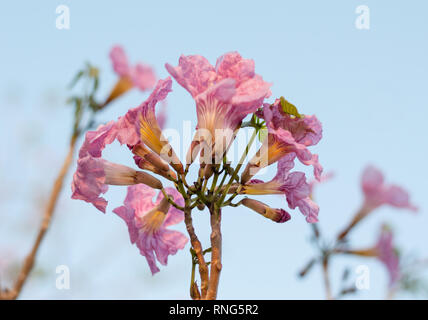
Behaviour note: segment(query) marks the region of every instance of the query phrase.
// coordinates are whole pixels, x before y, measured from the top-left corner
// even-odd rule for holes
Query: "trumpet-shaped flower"
[[[221,158],[234,138],[235,133],[243,119],[249,114],[255,112],[262,104],[265,98],[270,96],[270,84],[264,81],[261,76],[255,74],[254,61],[249,59],[243,59],[238,52],[230,52],[217,59],[215,67],[210,64],[207,59],[199,55],[181,56],[177,68],[166,63],[166,68],[176,81],[188,91],[195,100],[198,122],[197,126],[198,130],[207,131],[210,136],[209,140],[204,133],[204,138],[214,149],[215,156]]]
[[[183,172],[183,167],[180,161],[166,138],[163,137],[161,129],[157,121],[155,113],[155,107],[158,101],[165,99],[167,95],[171,90],[172,80],[168,77],[167,79],[159,81],[153,92],[147,100],[138,108],[137,121],[135,125],[139,133],[139,137],[141,141],[179,172]]]
[[[157,103],[165,99],[167,95],[171,90],[171,79],[169,78],[163,80],[159,80],[155,88],[147,100],[146,100],[138,107],[130,109],[125,115],[119,118],[116,125],[117,133],[117,138],[121,144],[126,144],[133,146],[139,143],[141,138],[144,138],[140,141],[145,143],[148,142],[152,145],[156,146],[161,143],[160,141],[161,135],[161,131],[157,123],[154,111]],[[138,127],[139,114],[142,113],[147,114],[149,119],[147,119],[153,127],[152,137],[151,135],[141,137]],[[151,148],[154,152],[153,148]]]
[[[397,252],[394,246],[394,239],[392,231],[386,226],[382,226],[378,241],[376,245],[377,255],[380,261],[384,264],[388,271],[390,278],[390,283],[389,281],[390,288],[394,286],[400,278],[400,274],[399,259]]]
[[[347,227],[339,234],[338,238],[341,239],[345,237],[351,229],[372,213],[375,209],[383,205],[389,205],[398,208],[408,209],[416,212],[418,208],[410,202],[410,197],[407,191],[400,187],[395,185],[385,185],[383,173],[378,169],[372,166],[367,166],[362,173],[361,184],[364,195],[364,201],[360,210],[356,213]]]
[[[115,45],[110,52],[110,57],[114,70],[119,77],[119,79],[106,101],[105,105],[132,88],[135,87],[143,91],[153,88],[156,82],[156,77],[152,67],[138,62],[134,67],[130,65],[124,50],[121,46]]]
[[[93,204],[96,208],[105,213],[107,201],[99,195],[106,193],[108,189],[108,185],[130,185],[143,183],[158,189],[162,188],[162,183],[157,179],[142,171],[137,171],[129,167],[123,165],[112,163],[103,159],[93,157],[89,155],[79,159],[77,169],[73,177],[72,188],[72,198],[86,201]]]
[[[79,158],[82,158],[88,155],[97,158],[101,157],[102,152],[107,145],[112,143],[116,138],[117,134],[117,130],[116,125],[114,121],[111,121],[106,124],[100,125],[95,131],[88,131],[85,136],[85,140],[79,152]]]
[[[368,166],[364,171],[362,177],[362,188],[365,198],[364,208],[372,210],[382,205],[387,204],[395,207],[408,209],[416,212],[419,209],[410,202],[410,197],[407,191],[400,187],[395,185],[386,185],[384,182],[384,177],[381,171],[372,166]]]
[[[138,63],[134,66],[130,65],[124,49],[120,46],[117,45],[112,48],[110,52],[110,56],[112,63],[114,71],[122,78],[128,78],[132,83],[132,85],[138,88],[143,91],[148,90],[153,88],[156,82],[156,77],[154,72],[152,68],[146,64]]]
[[[270,182],[265,182],[258,180],[252,180],[248,183],[240,187],[241,189],[239,192],[243,194],[257,195],[274,194],[284,194],[291,209],[298,207],[306,218],[307,222],[313,223],[318,221],[317,216],[318,216],[319,208],[310,198],[310,187],[303,172],[289,172],[293,165],[293,158],[289,156],[286,156],[278,162],[278,168],[276,176]]]
[[[286,114],[282,109],[279,98],[271,105],[265,104],[263,108],[263,113],[258,113],[266,122],[268,134],[257,154],[250,160],[242,175],[242,180],[244,183],[250,180],[260,169],[278,161],[286,155],[290,155],[298,158],[304,165],[312,165],[314,169],[314,175],[319,181],[322,171],[322,167],[319,163],[317,155],[311,153],[307,147],[316,145],[322,137],[322,126],[318,119],[314,116],[304,116],[300,118]]]
[[[136,245],[140,251],[141,255],[145,256],[150,268],[152,275],[160,271],[156,264],[157,259],[162,265],[166,265],[168,261],[168,256],[176,254],[178,250],[183,249],[188,240],[183,234],[177,231],[167,229],[167,227],[181,222],[184,218],[183,213],[170,205],[162,193],[158,194],[157,199],[153,202],[155,191],[151,188],[141,184],[128,187],[128,192],[123,206],[117,208],[112,211],[126,222],[129,231],[131,243]],[[183,206],[184,202],[180,194],[174,189],[170,188],[166,188],[166,192],[173,198],[175,203]]]
[[[351,254],[366,257],[374,257],[379,259],[385,266],[389,274],[389,286],[392,287],[399,281],[400,277],[400,272],[399,257],[396,249],[394,246],[394,237],[393,233],[389,227],[382,224],[380,233],[377,241],[375,245],[369,248],[364,249],[350,250],[344,250],[343,253]]]
[[[104,213],[108,202],[100,196],[108,190],[108,185],[129,185],[142,183],[157,189],[163,188],[161,182],[147,173],[107,161],[101,158],[103,149],[117,139],[122,144],[127,144],[136,157],[135,161],[140,168],[157,173],[171,180],[176,179],[175,173],[171,171],[169,165],[156,154],[148,149],[143,143],[153,147],[152,141],[162,140],[160,129],[156,125],[156,119],[154,115],[154,109],[157,102],[165,98],[171,87],[171,79],[159,81],[158,85],[148,99],[139,107],[130,110],[116,122],[112,121],[104,125],[99,126],[97,130],[87,132],[84,142],[79,152],[78,166],[73,178],[72,189],[72,198],[83,200],[92,204]],[[160,135],[149,136],[141,135],[142,141],[137,130],[139,114],[144,114],[151,122],[151,129],[155,131]],[[170,146],[164,138],[163,146]]]

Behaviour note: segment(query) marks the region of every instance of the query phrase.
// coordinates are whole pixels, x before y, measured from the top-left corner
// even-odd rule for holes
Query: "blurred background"
[[[211,3],[196,1],[123,1],[119,3],[47,0],[42,2],[18,1],[0,3],[0,32],[2,40],[0,86],[0,272],[2,286],[10,285],[16,270],[34,240],[44,203],[67,151],[67,144],[72,128],[72,109],[65,104],[68,83],[87,60],[101,69],[100,99],[106,96],[116,80],[108,56],[111,45],[122,44],[132,62],[141,61],[152,65],[161,79],[168,76],[163,63],[177,64],[180,54],[201,54],[214,64],[217,57],[228,51],[239,51],[243,57],[256,60],[256,72],[272,84],[272,97],[284,96],[306,114],[316,114],[323,124],[324,138],[313,151],[318,153],[326,172],[333,171],[336,178],[317,187],[315,196],[320,208],[320,228],[333,239],[361,204],[360,174],[367,164],[377,165],[385,174],[386,179],[407,189],[420,209],[418,214],[386,207],[380,209],[352,233],[351,241],[360,247],[370,246],[377,239],[379,224],[386,221],[393,227],[398,245],[408,254],[428,258],[426,229],[428,225],[427,204],[428,177],[424,166],[428,155],[426,127],[428,112],[428,44],[427,3],[421,1],[393,2],[384,0],[316,1],[216,1]],[[145,260],[130,243],[125,224],[110,211],[124,201],[126,189],[111,187],[106,197],[109,201],[106,216],[85,202],[71,200],[70,182],[75,168],[75,160],[66,182],[50,229],[38,255],[37,264],[20,298],[48,299],[187,299],[191,265],[189,246],[169,259],[169,264],[153,277]],[[309,242],[310,228],[299,211],[292,212],[292,220],[284,224],[276,224],[240,207],[223,210],[223,268],[219,291],[219,299],[324,299],[324,290],[319,266],[303,280],[298,280],[297,273],[314,253]],[[384,299],[388,279],[384,267],[376,260],[334,259],[331,274],[334,290],[344,266],[349,266],[354,278],[356,268],[363,263],[370,268],[370,289],[361,291],[349,298]],[[168,98],[168,128],[182,129],[184,119],[195,124],[196,114],[193,99],[176,81]],[[143,101],[148,95],[135,90],[117,100],[97,117],[100,123],[115,119]],[[127,150],[115,143],[106,149],[105,156],[109,160],[132,165],[132,158]],[[55,286],[57,265],[67,265],[70,270],[70,290],[58,290]],[[70,8],[70,30],[55,28],[56,7],[63,4]],[[195,211],[196,229],[206,245],[209,239],[209,224],[206,212]],[[356,29],[356,8],[365,4],[370,10],[370,30]],[[271,196],[268,202],[274,207],[286,206],[284,197]],[[400,293],[397,298],[416,297]],[[176,227],[185,232],[184,223]],[[275,166],[267,174],[274,175]]]

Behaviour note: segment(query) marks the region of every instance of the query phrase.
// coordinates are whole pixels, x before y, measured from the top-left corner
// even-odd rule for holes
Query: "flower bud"
[[[163,185],[162,185],[161,181],[156,178],[145,172],[139,171],[136,172],[135,181],[137,183],[142,183],[147,185],[155,189],[162,189]]]
[[[253,199],[247,198],[241,201],[243,205],[251,209],[265,217],[269,219],[278,223],[282,223],[287,221],[291,219],[291,217],[289,213],[282,209],[275,209],[271,208],[262,202]]]

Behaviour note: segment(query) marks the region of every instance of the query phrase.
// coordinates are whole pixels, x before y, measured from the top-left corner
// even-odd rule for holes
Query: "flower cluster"
[[[284,223],[292,216],[282,208],[275,209],[257,200],[246,197],[235,203],[231,201],[241,195],[283,194],[290,209],[299,208],[309,223],[317,222],[319,208],[310,198],[311,189],[303,172],[292,171],[296,159],[305,165],[313,165],[315,178],[320,179],[322,169],[317,156],[309,151],[309,147],[316,145],[322,137],[322,125],[315,116],[293,115],[283,108],[279,99],[270,104],[265,101],[271,96],[270,84],[255,72],[254,60],[242,58],[238,52],[232,52],[221,56],[213,67],[202,55],[181,56],[177,67],[166,64],[166,68],[173,78],[192,95],[196,105],[197,121],[196,131],[184,165],[162,132],[164,119],[159,119],[155,111],[157,105],[163,102],[172,90],[172,81],[170,77],[158,81],[149,97],[141,104],[117,119],[86,133],[85,140],[80,150],[77,168],[72,181],[72,199],[80,199],[92,204],[102,212],[106,212],[107,200],[102,197],[110,185],[129,186],[124,205],[112,210],[126,222],[132,243],[136,245],[148,262],[152,273],[159,272],[156,261],[165,266],[169,256],[184,248],[187,238],[178,231],[168,230],[169,226],[185,221],[201,276],[201,292],[192,288],[196,297],[209,298],[215,297],[216,285],[221,267],[220,215],[222,207],[242,205],[275,222]],[[253,139],[264,127],[268,133],[259,150],[248,163],[240,176],[241,161],[234,169],[227,160],[227,153],[239,129],[244,127],[244,120],[249,115],[252,119],[246,127],[252,127]],[[191,210],[196,207],[209,209],[213,233],[211,237],[211,279],[207,279],[206,264],[191,222]],[[138,67],[130,68],[121,48],[115,47],[111,53],[115,71],[119,74],[123,90],[123,82],[146,89],[152,82],[151,72]],[[137,169],[110,162],[102,158],[103,149],[116,140],[127,147],[129,154],[134,159]],[[260,169],[277,162],[277,174],[270,182],[264,182],[253,178]],[[197,182],[189,183],[186,178],[192,164],[197,157],[201,160]],[[174,187],[164,187],[164,181],[169,181]],[[242,159],[247,157],[248,145]],[[158,195],[153,203],[157,189]]]

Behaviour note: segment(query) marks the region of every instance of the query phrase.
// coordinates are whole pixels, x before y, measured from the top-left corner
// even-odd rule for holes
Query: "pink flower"
[[[127,144],[135,155],[137,164],[140,168],[154,172],[172,180],[176,179],[175,173],[171,171],[169,165],[155,153],[147,149],[145,144],[160,153],[171,149],[167,140],[162,137],[154,115],[155,104],[165,98],[171,87],[171,79],[161,80],[148,99],[140,106],[130,110],[116,122],[112,121],[104,125],[99,126],[95,131],[86,132],[85,140],[79,152],[78,166],[73,178],[72,187],[72,198],[83,200],[92,204],[102,212],[106,210],[107,201],[99,196],[108,190],[108,185],[129,185],[143,183],[153,188],[162,188],[162,184],[159,180],[144,172],[135,170],[131,168],[109,162],[101,158],[103,149],[117,139],[122,144]],[[149,121],[147,125],[153,133],[145,135],[146,131],[142,132],[140,137],[137,128]],[[163,147],[157,150],[158,143]],[[177,167],[182,164],[172,163]],[[172,155],[176,154],[172,151]]]
[[[262,104],[265,98],[270,96],[270,85],[254,72],[254,61],[249,59],[243,59],[238,52],[230,52],[218,58],[215,67],[210,64],[207,59],[199,55],[181,56],[177,68],[166,63],[166,68],[176,81],[188,91],[195,100],[198,122],[198,130],[207,131],[210,136],[210,140],[203,132],[204,138],[198,138],[212,141],[208,141],[214,149],[216,157],[222,157],[232,141],[235,133],[243,119],[249,114],[255,112]],[[217,137],[221,134],[221,140]]]
[[[407,191],[400,187],[395,185],[386,185],[384,182],[384,177],[381,171],[372,166],[368,166],[364,171],[362,177],[362,188],[364,193],[365,199],[364,207],[372,210],[382,205],[387,204],[399,208],[405,208],[414,211],[418,211],[417,207],[410,203],[410,197]]]
[[[79,152],[79,158],[85,157],[88,154],[93,157],[101,157],[102,152],[106,145],[111,144],[116,139],[117,133],[117,129],[116,125],[114,121],[111,121],[106,124],[101,125],[94,131],[88,131],[85,136],[85,140]]]
[[[130,185],[143,183],[158,189],[162,188],[162,183],[157,179],[144,172],[135,170],[129,167],[118,164],[112,163],[100,158],[95,158],[89,155],[78,159],[78,164],[77,169],[73,177],[72,188],[72,199],[80,199],[93,204],[96,208],[105,213],[107,201],[99,195],[106,193],[108,189],[108,185]]]
[[[179,172],[183,172],[183,167],[179,159],[170,145],[167,139],[163,137],[161,129],[157,121],[155,113],[155,107],[158,101],[164,100],[171,89],[172,82],[170,76],[167,79],[159,81],[151,96],[138,108],[138,120],[135,125],[140,135],[139,137],[141,141]]]
[[[159,155],[167,162],[166,167],[169,163],[179,171],[182,171],[182,165],[166,138],[162,137],[162,132],[155,114],[155,107],[157,103],[163,101],[171,90],[172,81],[170,77],[163,80],[159,80],[155,88],[149,97],[138,107],[130,109],[124,116],[120,117],[114,126],[114,130],[115,138],[122,144],[127,144],[131,149],[138,144],[143,144],[150,148],[153,152],[157,154],[159,159],[155,165],[160,163]],[[153,154],[150,159],[155,159]]]
[[[310,187],[303,172],[289,172],[293,165],[292,157],[286,156],[278,162],[278,168],[276,176],[270,182],[263,182],[259,180],[252,180],[248,183],[242,186],[240,193],[257,195],[272,194],[284,194],[291,209],[298,207],[306,218],[307,222],[313,223],[318,221],[317,215],[318,217],[319,207],[310,198]]]
[[[110,52],[110,56],[113,66],[114,71],[122,78],[126,78],[131,79],[132,85],[144,91],[153,88],[156,82],[156,78],[155,74],[153,70],[150,66],[140,63],[139,63],[134,66],[130,66],[129,62],[124,50],[121,46],[116,45],[112,48]]]
[[[394,246],[394,239],[392,231],[385,225],[382,225],[380,234],[378,239],[375,245],[371,247],[363,249],[352,250],[346,249],[338,252],[365,257],[373,257],[377,258],[384,264],[388,271],[390,280],[389,283],[390,288],[394,287],[400,279],[400,264],[399,257],[396,250]]]
[[[121,77],[125,77],[129,75],[131,68],[129,64],[128,59],[124,50],[121,46],[117,45],[111,48],[110,53],[110,59],[111,59],[114,71]]]
[[[156,82],[156,77],[152,68],[147,65],[139,63],[134,66],[130,66],[128,59],[122,47],[120,46],[114,46],[110,52],[110,56],[114,71],[118,74],[119,78],[117,82],[111,91],[108,97],[104,103],[104,106],[134,87],[144,91],[152,89]]]
[[[156,259],[163,265],[167,264],[168,255],[173,255],[186,244],[187,238],[179,232],[167,229],[168,226],[179,223],[183,220],[183,215],[178,209],[171,207],[169,201],[160,192],[154,204],[152,200],[155,193],[154,189],[163,189],[162,183],[149,174],[123,165],[112,163],[102,158],[102,153],[107,145],[113,143],[116,139],[122,144],[126,144],[137,165],[142,169],[151,171],[174,181],[177,177],[168,164],[182,172],[182,166],[168,142],[163,136],[155,115],[155,105],[164,99],[171,90],[171,78],[159,81],[149,98],[138,107],[130,110],[116,122],[112,121],[86,133],[85,140],[79,152],[77,169],[73,177],[72,188],[72,198],[86,201],[93,204],[96,208],[105,213],[107,202],[101,195],[107,192],[109,185],[128,185],[128,193],[123,207],[115,208],[114,212],[124,219],[127,223],[132,243],[136,243],[142,255],[146,257],[153,274],[159,271],[156,265]],[[174,189],[164,189],[173,197],[176,204],[183,206],[183,200],[180,194]],[[127,60],[121,59],[119,53],[116,68],[119,73],[126,72]],[[167,157],[172,157],[172,161],[166,162]]]
[[[273,105],[265,104],[263,108],[263,113],[258,115],[266,121],[268,131],[268,135],[259,151],[249,162],[242,175],[242,179],[244,183],[250,179],[259,170],[279,160],[288,154],[298,158],[300,162],[306,165],[312,165],[314,169],[314,175],[319,181],[322,171],[322,167],[319,163],[318,159],[318,155],[312,154],[307,147],[316,145],[322,139],[322,126],[318,119],[314,116],[303,116],[303,118],[295,117],[285,113],[281,107],[280,101],[278,98]]]
[[[183,234],[177,231],[167,229],[167,227],[181,222],[184,218],[183,212],[171,206],[161,193],[158,194],[155,202],[152,201],[156,191],[142,184],[128,187],[128,192],[123,206],[117,208],[112,211],[126,222],[129,231],[131,243],[136,245],[140,251],[141,255],[145,256],[150,268],[152,275],[160,271],[156,264],[156,259],[163,265],[167,265],[168,260],[168,256],[176,254],[178,250],[183,249],[188,240]],[[182,206],[184,202],[180,194],[174,189],[170,188],[166,188],[166,192],[175,199],[173,201]]]
[[[160,140],[161,136],[161,131],[157,122],[155,114],[155,107],[157,103],[165,99],[171,90],[172,81],[169,77],[163,80],[159,80],[155,88],[149,97],[140,106],[131,109],[123,116],[118,119],[116,126],[117,134],[117,138],[121,144],[125,144],[133,146],[139,143],[141,138],[138,126],[138,115],[143,112],[147,116],[149,123],[148,125],[153,127],[153,131],[151,136],[143,136],[144,140],[143,143],[149,142],[149,144],[156,147],[161,144]],[[161,147],[157,149],[160,152]]]
[[[376,250],[378,259],[384,264],[388,271],[390,278],[390,282],[389,284],[391,288],[397,283],[400,278],[399,258],[393,244],[393,233],[388,227],[384,225],[381,229],[380,235],[378,241],[376,245]]]

